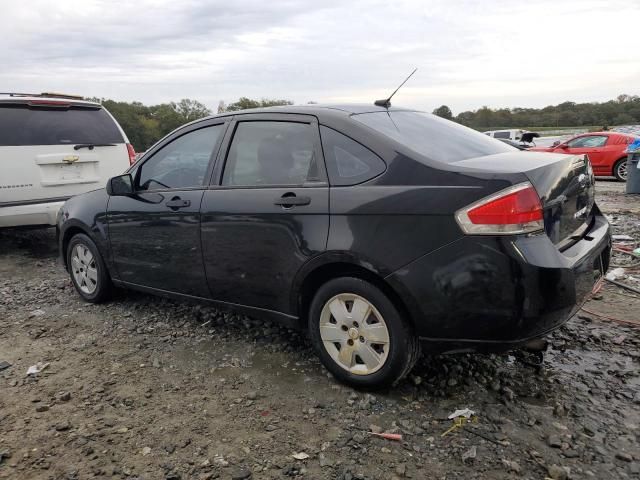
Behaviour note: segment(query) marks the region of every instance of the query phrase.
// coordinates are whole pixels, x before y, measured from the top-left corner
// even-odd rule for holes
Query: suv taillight
[[[126,143],[129,156],[129,161],[131,166],[132,165],[135,163],[136,159],[136,153],[134,148],[132,144],[128,143]]]
[[[535,189],[528,181],[508,188],[475,203],[456,212],[455,217],[462,230],[467,234],[482,235],[504,235],[530,233],[543,230],[544,226],[542,205],[539,197]]]

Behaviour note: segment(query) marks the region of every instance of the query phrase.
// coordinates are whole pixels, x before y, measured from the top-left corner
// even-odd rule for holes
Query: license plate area
[[[41,184],[44,186],[49,186],[75,184],[90,183],[99,181],[98,162],[89,161],[91,162],[60,163],[40,165],[41,175]]]
[[[59,170],[59,180],[69,180],[78,179],[82,177],[83,170],[84,164],[63,164],[65,165],[60,165]]]

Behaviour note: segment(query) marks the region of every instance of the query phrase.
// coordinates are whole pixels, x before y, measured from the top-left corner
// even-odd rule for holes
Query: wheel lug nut
[[[349,328],[345,325],[342,325],[341,328],[343,331],[347,331],[348,329]]]
[[[353,346],[354,343],[352,339],[349,339],[347,342],[349,346]]]
[[[358,322],[355,322],[354,320],[353,325],[355,328],[358,328],[359,326]]]
[[[364,343],[365,342],[365,338],[362,336],[359,337],[360,342]]]

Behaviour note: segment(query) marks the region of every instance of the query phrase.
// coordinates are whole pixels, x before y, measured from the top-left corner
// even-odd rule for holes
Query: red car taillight
[[[500,235],[530,233],[543,230],[544,226],[542,205],[539,196],[529,181],[498,192],[456,212],[456,220],[463,231],[468,234],[489,235]]]
[[[131,166],[132,165],[135,163],[136,159],[136,153],[134,148],[131,143],[126,143],[129,156],[129,161]]]

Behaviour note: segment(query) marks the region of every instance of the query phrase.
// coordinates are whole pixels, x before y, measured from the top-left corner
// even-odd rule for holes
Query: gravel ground
[[[275,324],[136,293],[122,293],[111,303],[95,306],[79,301],[64,270],[57,264],[53,231],[0,232],[0,360],[12,365],[0,372],[0,478],[33,479],[81,479],[95,477],[121,479],[264,479],[287,478],[324,479],[545,479],[640,479],[640,343],[639,296],[609,284],[580,313],[549,338],[551,345],[541,366],[524,353],[424,357],[407,380],[392,391],[372,395],[352,390],[335,382],[320,365],[304,336]],[[640,246],[640,196],[625,196],[616,182],[598,182],[600,205],[613,222],[615,233],[632,235]],[[442,436],[452,425],[447,415],[459,407],[475,410],[477,419]],[[632,274],[622,282],[637,286],[633,257],[618,252],[612,261]],[[402,433],[402,442],[370,435],[368,431]],[[27,369],[39,361],[49,365],[41,373],[26,376]]]

